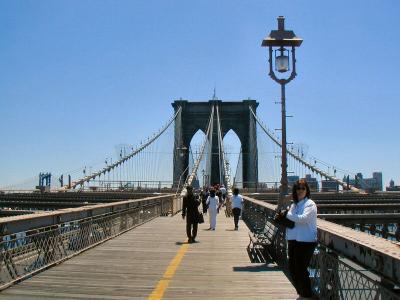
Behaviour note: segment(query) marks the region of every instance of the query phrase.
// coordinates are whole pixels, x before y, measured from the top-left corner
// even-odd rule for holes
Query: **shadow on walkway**
[[[181,241],[175,242],[175,245],[180,245],[189,244],[188,241],[182,242],[183,241]]]
[[[260,272],[279,271],[283,271],[275,264],[260,264],[256,265],[252,265],[243,267],[233,267],[233,271],[238,272]]]

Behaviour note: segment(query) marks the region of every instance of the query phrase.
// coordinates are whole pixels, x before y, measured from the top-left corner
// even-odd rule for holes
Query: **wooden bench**
[[[263,229],[257,230],[254,232],[248,232],[249,238],[249,243],[247,249],[249,256],[252,262],[264,262],[273,261],[268,251],[269,248],[272,247],[275,241],[277,232],[279,228],[270,223],[263,227]]]

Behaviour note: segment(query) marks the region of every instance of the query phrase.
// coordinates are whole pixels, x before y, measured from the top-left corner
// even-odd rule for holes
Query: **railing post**
[[[313,290],[319,290],[319,295],[320,299],[326,299],[339,300],[340,298],[339,290],[341,290],[340,281],[338,260],[338,256],[333,253],[329,253],[325,247],[319,247],[319,254],[317,257],[318,265],[313,266],[315,271],[314,277],[317,275],[317,270],[319,267],[319,285],[315,278],[312,282],[313,282]]]
[[[388,225],[386,222],[384,225],[383,223],[382,230],[382,237],[386,239],[388,236],[389,228],[388,230]]]

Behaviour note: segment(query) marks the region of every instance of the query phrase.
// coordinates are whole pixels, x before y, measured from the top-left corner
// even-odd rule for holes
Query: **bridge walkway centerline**
[[[186,243],[185,222],[179,214],[173,217],[159,217],[47,270],[7,289],[0,293],[0,299],[148,299],[157,286],[174,258]],[[217,217],[217,227],[215,231],[208,231],[208,217],[205,215],[205,223],[199,225],[198,242],[188,245],[181,260],[160,299],[295,299],[297,295],[294,288],[281,270],[275,266],[261,263],[251,263],[246,250],[248,243],[248,227],[240,220],[239,231],[233,231],[233,218],[226,218],[222,212]]]

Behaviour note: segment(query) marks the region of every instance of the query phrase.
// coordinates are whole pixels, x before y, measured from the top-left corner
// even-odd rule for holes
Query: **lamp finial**
[[[284,31],[285,29],[284,30],[284,25],[285,17],[284,16],[280,16],[277,18],[278,22],[278,30],[280,31]]]

